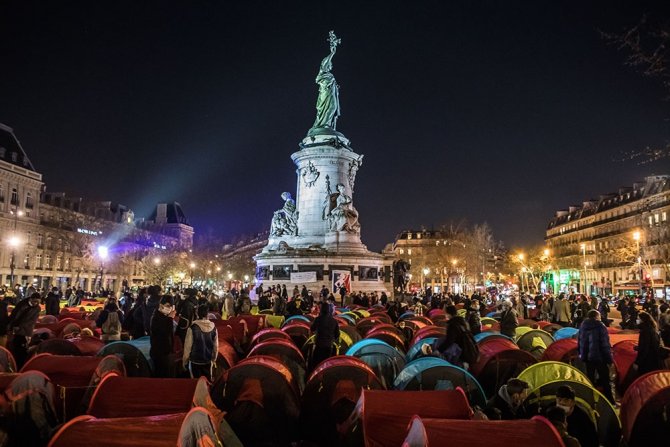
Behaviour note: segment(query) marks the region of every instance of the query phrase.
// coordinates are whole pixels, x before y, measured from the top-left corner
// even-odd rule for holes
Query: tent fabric
[[[118,341],[107,344],[98,352],[98,356],[104,356],[112,354],[119,356],[122,360],[126,369],[127,375],[131,377],[149,377],[152,375],[153,367],[149,352],[150,348],[150,337],[146,336],[130,341]]]
[[[467,420],[471,419],[473,412],[463,391],[458,388],[454,390],[434,391],[386,391],[364,390],[356,406],[357,417],[361,421],[366,447],[376,447],[397,446],[401,444],[405,434],[408,421],[415,415],[427,418]]]
[[[651,372],[641,376],[631,384],[625,393],[621,402],[621,416],[624,438],[630,446],[648,445],[657,444],[660,439],[667,439],[670,434],[670,426],[664,416],[670,406],[670,371],[663,370]]]
[[[43,341],[37,346],[35,352],[38,354],[46,353],[51,354],[58,355],[81,356],[82,354],[76,345],[66,340],[59,338],[54,338]]]
[[[617,374],[616,384],[619,391],[624,392],[635,379],[636,373],[632,368],[637,356],[637,350],[636,352],[637,342],[630,340],[624,340],[615,344],[612,349],[613,361]]]
[[[266,315],[266,321],[269,326],[276,328],[281,328],[286,318],[282,315]]]
[[[539,360],[546,349],[550,345],[554,342],[554,338],[548,333],[540,329],[532,329],[519,336],[516,342],[519,348],[530,353],[534,357]]]
[[[352,412],[364,389],[383,390],[383,385],[369,366],[361,360],[355,357],[345,356],[334,356],[320,363],[310,376],[304,391],[301,403],[300,423],[302,439],[314,442],[321,442],[325,439],[335,439],[339,434],[337,424],[339,419],[346,419]],[[340,413],[339,408],[344,408],[344,418]]]
[[[381,324],[388,324],[390,323],[388,318],[382,318],[376,315],[372,315],[372,316],[360,319],[356,322],[356,327],[363,337],[369,331],[377,326]]]
[[[531,390],[539,387],[546,383],[559,380],[565,380],[579,382],[591,386],[592,385],[586,375],[573,366],[561,362],[545,361],[533,365],[527,368],[518,375],[518,378],[525,381],[529,384]]]
[[[420,418],[416,416],[410,422],[410,432],[402,445],[414,447],[433,446],[453,446],[486,447],[493,445],[497,447],[517,447],[521,445],[535,446],[541,443],[543,447],[564,447],[564,444],[558,432],[546,418],[540,416],[536,416],[529,420],[487,421],[478,420],[462,421],[456,420]],[[425,432],[425,441],[420,435]],[[423,431],[418,424],[423,425]]]
[[[58,423],[54,400],[56,395],[55,387],[46,375],[38,371],[28,371],[17,375],[11,374],[13,380],[3,391],[11,407],[9,414],[5,415],[8,431],[8,445],[24,446],[39,445],[45,445]]]
[[[65,339],[69,342],[75,345],[81,354],[82,355],[95,355],[104,347],[105,343],[96,337],[88,336],[85,335],[67,339]]]
[[[428,313],[428,317],[432,319],[434,316],[439,315],[446,315],[446,313],[443,309],[435,308],[436,309],[431,309]]]
[[[249,337],[254,335],[266,326],[265,320],[266,316],[264,315],[240,315],[235,317],[230,317],[226,320],[228,323],[245,321]]]
[[[405,365],[405,359],[404,355],[396,349],[381,340],[373,339],[364,339],[353,345],[346,353],[346,355],[356,357],[364,361],[367,365],[371,367],[386,389],[392,387],[395,378]]]
[[[38,319],[38,323],[43,324],[53,324],[58,322],[58,318],[56,316],[52,315],[43,315]]]
[[[420,329],[415,332],[413,337],[409,344],[410,347],[414,345],[420,341],[425,338],[432,337],[442,337],[446,335],[446,328],[432,325],[426,326]]]
[[[124,377],[126,376],[125,367],[120,358],[114,355],[110,355],[102,358],[91,378],[82,398],[79,409],[83,414],[88,409],[93,395],[102,380],[109,375],[114,375]]]
[[[197,386],[204,387],[206,393],[208,387],[205,378],[195,379],[160,379],[129,377],[121,377],[114,375],[109,375],[102,380],[94,394],[88,407],[87,414],[99,418],[139,417],[188,412],[193,406]]]
[[[636,343],[639,341],[639,332],[628,333],[620,332],[622,333],[609,334],[610,342],[612,346],[620,342],[625,340],[632,341]]]
[[[48,354],[38,354],[27,361],[20,372],[33,371],[40,371],[46,375],[59,391],[55,398],[55,403],[58,415],[61,420],[67,420],[81,411],[80,405],[90,381],[102,359],[101,357],[78,356],[64,356]]]
[[[427,337],[429,338],[424,338],[417,343],[410,347],[405,357],[406,363],[408,363],[424,355],[421,350],[424,343],[434,347],[439,339],[440,338],[434,337]]]
[[[488,337],[479,342],[479,360],[470,367],[471,373],[475,376],[482,387],[487,397],[492,397],[502,385],[506,383],[509,379],[515,377],[527,367],[536,363],[536,359],[529,353],[518,348],[516,344],[507,337]]]
[[[247,357],[248,358],[259,355],[272,357],[277,359],[289,369],[296,380],[298,387],[299,395],[303,391],[306,380],[306,362],[300,350],[295,346],[291,340],[271,339],[260,343],[252,348]]]
[[[362,340],[362,336],[361,335],[355,327],[353,326],[345,325],[347,326],[340,327],[340,331],[345,333],[350,337],[352,344],[352,345]]]
[[[376,329],[369,332],[365,338],[370,339],[374,338],[375,339],[381,340],[404,353],[405,351],[405,342],[404,338],[397,333],[391,330],[387,329]]]
[[[295,324],[285,325],[281,330],[291,337],[292,340],[297,347],[302,347],[310,337],[310,327],[307,323],[301,322],[303,323]]]
[[[278,329],[274,328],[267,328],[259,331],[253,336],[250,342],[250,348],[257,344],[266,340],[273,339],[277,339],[290,340],[290,336]]]
[[[532,327],[524,326],[518,326],[515,330],[515,339],[517,339],[519,338],[526,333],[534,329],[530,328]]]
[[[535,389],[531,390],[524,404],[527,412],[533,414],[543,411],[547,408],[554,405],[558,388],[564,385],[568,385],[576,392],[576,404],[594,423],[598,434],[599,444],[608,447],[619,447],[621,436],[621,423],[613,406],[601,393],[590,385],[578,382],[563,380],[559,380],[546,383]]]
[[[514,340],[513,339],[498,332],[494,331],[485,331],[487,332],[482,332],[478,334],[474,335],[475,342],[479,343],[480,342],[485,339],[492,338],[503,338],[511,341],[514,342]]]
[[[17,372],[17,368],[15,360],[11,352],[4,347],[0,346],[0,373],[12,373]]]
[[[90,446],[92,440],[108,447],[145,447],[175,445],[181,447],[213,447],[219,445],[211,415],[205,408],[197,407],[186,413],[144,417],[130,417],[107,419],[101,419],[86,415],[74,419],[60,428],[47,446],[52,447],[78,447]]]
[[[56,323],[35,323],[35,329],[42,328],[49,328],[52,332],[58,336],[60,336],[63,329],[70,324],[73,323],[82,328],[88,328],[95,331],[96,327],[94,320],[74,319],[68,316],[68,317],[61,319]]]
[[[442,359],[433,356],[420,358],[406,365],[404,369],[398,374],[394,383],[394,388],[398,390],[412,390],[416,391],[454,389],[458,387],[462,388],[472,406],[477,405],[483,408],[486,404],[486,396],[478,381],[467,371]]]
[[[569,327],[564,327],[554,332],[553,336],[555,340],[558,340],[566,338],[570,338],[574,337],[578,334],[579,330],[577,328]]]
[[[570,338],[566,338],[557,340],[547,347],[541,358],[542,361],[557,361],[570,364],[574,357],[578,355],[578,343],[576,339]]]
[[[238,361],[238,355],[234,347],[230,343],[223,339],[219,338],[218,341],[218,355],[216,363],[217,363],[217,368],[224,370],[228,369],[235,365]]]

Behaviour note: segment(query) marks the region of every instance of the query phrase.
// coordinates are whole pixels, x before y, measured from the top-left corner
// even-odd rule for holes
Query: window
[[[412,255],[412,249],[408,249],[408,255]]]
[[[35,268],[38,269],[42,269],[42,255],[37,253],[35,263]]]
[[[57,238],[56,249],[57,250],[62,250],[62,242],[63,242],[61,238],[59,238],[58,240]]]
[[[404,249],[400,249],[399,252],[399,254],[402,254],[400,255],[404,254]]]
[[[657,212],[654,216],[654,221],[657,225],[660,221],[660,216]]]
[[[34,205],[33,197],[31,192],[28,192],[26,193],[25,208],[29,209],[33,209]]]
[[[648,217],[649,225],[650,226],[654,225],[653,224],[653,218],[654,217],[650,216]]]
[[[53,244],[52,237],[50,236],[48,236],[46,240],[46,249],[51,249],[53,248]]]
[[[37,240],[37,248],[43,248],[44,238],[42,233],[38,233]]]
[[[30,244],[31,242],[32,233],[29,230],[26,234],[26,244]]]
[[[12,152],[11,157],[13,163],[17,162],[18,158],[18,153],[16,152]]]
[[[18,205],[18,192],[16,188],[14,188],[12,189],[11,198],[11,205],[19,206]]]
[[[0,186],[0,202],[4,203],[5,199],[4,192],[4,190],[1,184]]]
[[[421,233],[417,233],[416,237],[417,239],[421,239]]]
[[[50,269],[51,267],[51,256],[49,255],[45,255],[45,269]]]
[[[407,239],[410,240],[412,239],[412,234],[411,232],[407,234]]]
[[[62,269],[62,258],[59,254],[56,258],[56,261],[55,268],[58,270]]]
[[[70,258],[66,258],[65,261],[65,270],[69,270],[70,268]]]
[[[663,222],[667,221],[667,212],[663,211],[662,213],[662,217],[661,219]]]
[[[70,252],[70,248],[71,248],[69,243],[67,241],[64,245],[64,251],[69,253]]]
[[[26,254],[24,258],[24,267],[25,269],[29,269],[30,267],[30,254]]]

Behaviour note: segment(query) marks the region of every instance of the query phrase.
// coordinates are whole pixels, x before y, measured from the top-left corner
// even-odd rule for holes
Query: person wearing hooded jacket
[[[195,319],[197,306],[196,291],[193,289],[185,289],[185,295],[182,295],[177,307],[177,313],[179,317],[176,332],[176,334],[184,344],[188,330]]]
[[[501,334],[505,335],[511,338],[514,338],[516,334],[516,329],[518,326],[518,321],[517,312],[513,309],[511,301],[505,300],[502,304],[502,308],[500,324],[500,330]]]
[[[26,300],[20,301],[14,308],[7,323],[7,334],[13,334],[10,347],[16,362],[17,368],[21,368],[27,359],[28,355],[27,343],[29,339],[32,335],[34,327],[40,313],[40,305],[41,297],[39,293],[35,292]]]
[[[204,376],[211,382],[213,369],[218,353],[218,335],[214,324],[207,319],[208,311],[207,306],[199,306],[197,309],[197,318],[190,326],[186,334],[184,345],[182,362],[185,369],[189,370],[192,378],[197,378]]]
[[[150,335],[151,331],[151,323],[152,317],[154,313],[157,309],[159,305],[161,298],[160,294],[161,290],[161,286],[156,285],[148,287],[148,297],[147,297],[143,315],[145,332]]]
[[[609,374],[609,365],[612,364],[613,360],[609,335],[607,329],[600,319],[600,313],[596,310],[590,310],[586,318],[579,329],[578,338],[578,349],[580,359],[586,364],[587,376],[594,385],[601,387],[604,396],[614,405],[614,400],[611,389]]]
[[[320,314],[315,319],[311,326],[311,330],[315,332],[315,342],[314,351],[312,355],[311,370],[315,367],[322,361],[331,356],[333,351],[333,344],[339,340],[340,333],[338,324],[331,313],[330,305],[326,302],[320,303]]]
[[[638,345],[635,348],[637,355],[634,363],[637,367],[637,372],[640,376],[649,372],[658,370],[662,368],[660,359],[661,351],[661,342],[656,323],[649,313],[643,311],[639,313],[636,323],[640,330]]]
[[[159,304],[157,311],[153,314],[151,321],[150,348],[150,356],[154,364],[155,377],[164,378],[169,378],[174,377],[174,322],[173,318],[175,314],[174,302],[172,295],[163,295]]]

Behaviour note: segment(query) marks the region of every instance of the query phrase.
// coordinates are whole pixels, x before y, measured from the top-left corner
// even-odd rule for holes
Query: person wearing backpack
[[[214,324],[207,319],[208,311],[207,306],[199,306],[197,309],[197,318],[191,325],[187,332],[184,345],[182,362],[185,369],[189,371],[192,378],[197,378],[204,376],[211,382],[213,369],[218,353],[218,335]]]
[[[123,313],[119,308],[116,299],[111,298],[105,306],[96,321],[96,325],[102,330],[101,340],[107,343],[120,340],[121,338],[122,325],[123,321]]]
[[[196,316],[197,301],[196,296],[196,289],[189,288],[184,290],[184,295],[181,296],[176,308],[177,313],[179,316],[176,332],[175,332],[182,342],[182,344],[185,343],[185,339],[188,331]]]

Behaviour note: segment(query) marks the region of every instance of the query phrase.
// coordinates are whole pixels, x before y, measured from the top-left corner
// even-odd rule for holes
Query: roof
[[[36,172],[34,167],[22,147],[19,141],[15,136],[12,128],[1,123],[0,124],[0,159],[8,163]]]

